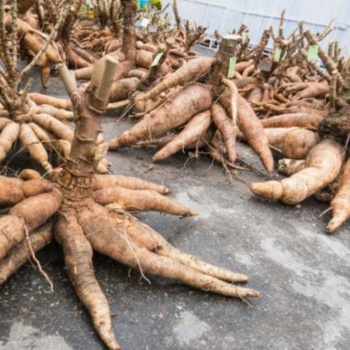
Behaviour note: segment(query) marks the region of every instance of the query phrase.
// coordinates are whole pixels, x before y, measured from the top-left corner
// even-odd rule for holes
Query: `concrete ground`
[[[159,232],[176,247],[200,257],[205,261],[250,275],[247,286],[261,291],[260,298],[249,300],[250,305],[240,300],[227,298],[186,287],[174,281],[151,277],[151,285],[141,278],[139,273],[98,254],[93,257],[96,275],[109,301],[113,315],[113,329],[124,350],[198,350],[207,349],[224,350],[241,349],[278,350],[285,349],[350,350],[350,247],[349,222],[337,234],[329,236],[322,232],[331,214],[319,215],[329,207],[310,198],[297,208],[252,196],[245,183],[268,178],[250,149],[240,145],[239,152],[241,157],[259,171],[241,173],[231,181],[221,168],[204,155],[189,161],[186,155],[176,155],[147,171],[151,163],[152,150],[128,149],[109,154],[112,172],[135,176],[165,184],[174,190],[173,198],[199,212],[199,217],[182,219],[156,213],[144,213],[135,215]],[[89,316],[78,300],[65,272],[61,248],[54,242],[37,255],[54,285],[53,293],[40,273],[29,263],[0,288],[0,350],[34,349],[39,350],[58,349],[95,350],[104,348],[92,326]],[[130,125],[126,120],[118,124],[116,117],[107,117],[104,122],[105,137],[109,139]],[[271,178],[279,178],[274,173]]]

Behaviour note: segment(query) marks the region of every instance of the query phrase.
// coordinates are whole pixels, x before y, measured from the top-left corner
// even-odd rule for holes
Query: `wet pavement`
[[[285,349],[350,350],[350,243],[349,222],[332,237],[323,233],[323,229],[330,217],[329,213],[319,217],[329,206],[308,198],[301,206],[288,206],[251,195],[246,182],[268,178],[250,149],[241,145],[238,150],[241,157],[256,168],[258,172],[243,172],[231,180],[221,168],[204,155],[197,159],[178,154],[150,169],[152,150],[126,149],[108,155],[112,172],[138,177],[165,184],[173,189],[173,198],[199,212],[199,217],[182,219],[157,213],[134,214],[161,234],[175,246],[206,261],[250,276],[247,286],[261,291],[260,298],[249,300],[249,304],[237,299],[232,299],[196,290],[173,281],[150,276],[151,284],[141,278],[140,273],[98,254],[93,257],[96,275],[110,303],[114,331],[123,350],[191,350],[214,349],[220,350],[243,349],[276,350]],[[68,280],[64,267],[61,249],[55,242],[36,255],[54,284],[53,294],[40,273],[29,263],[0,288],[0,350],[35,349],[41,350],[56,349],[96,350],[104,348],[92,326],[89,316],[80,303]],[[129,121],[118,122],[117,118],[109,116],[104,121],[105,138],[109,139],[130,125]],[[50,93],[58,91],[53,83]],[[278,178],[276,173],[270,177]]]

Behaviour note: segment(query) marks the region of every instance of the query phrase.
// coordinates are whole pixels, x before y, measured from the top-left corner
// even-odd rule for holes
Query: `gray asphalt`
[[[211,349],[224,350],[239,349],[280,350],[309,349],[326,350],[330,349],[345,350],[350,349],[350,247],[349,222],[333,236],[324,235],[323,229],[330,217],[329,213],[319,217],[329,206],[310,198],[299,206],[288,206],[253,196],[245,183],[268,178],[250,149],[242,144],[239,148],[240,157],[255,168],[257,172],[243,172],[231,179],[204,154],[198,159],[189,159],[184,153],[174,156],[149,170],[153,150],[127,149],[108,155],[113,172],[134,176],[165,184],[173,189],[173,198],[199,212],[199,217],[182,219],[156,213],[144,213],[134,215],[161,233],[175,246],[206,261],[250,276],[247,286],[261,291],[261,297],[249,301],[250,305],[240,300],[223,297],[190,288],[173,281],[150,276],[151,285],[141,278],[139,273],[98,254],[94,255],[94,264],[97,278],[109,301],[113,315],[113,329],[124,350],[174,350],[183,349],[194,350]],[[29,349],[77,349],[104,349],[103,345],[96,334],[87,313],[78,300],[66,276],[61,248],[54,242],[37,255],[54,284],[54,293],[50,292],[48,284],[36,269],[29,263],[0,288],[0,350]],[[115,117],[106,117],[103,126],[107,140],[130,125],[129,121],[118,122]],[[48,92],[57,92],[54,82]],[[280,178],[275,172],[269,178]]]

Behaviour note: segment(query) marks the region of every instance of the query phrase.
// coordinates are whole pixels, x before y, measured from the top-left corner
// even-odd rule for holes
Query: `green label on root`
[[[316,62],[316,61],[318,57],[318,45],[310,45],[308,49],[308,50],[307,60],[310,62]]]
[[[236,63],[237,57],[231,57],[229,62],[229,66],[228,70],[227,77],[228,78],[230,79],[234,77]]]
[[[161,52],[157,54],[154,59],[151,65],[151,67],[154,67],[158,65],[161,58],[164,52]]]

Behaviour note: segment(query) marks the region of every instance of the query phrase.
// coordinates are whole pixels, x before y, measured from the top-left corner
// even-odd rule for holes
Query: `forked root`
[[[80,299],[89,312],[96,330],[109,349],[120,349],[120,345],[116,342],[113,331],[108,302],[95,277],[92,264],[92,258],[93,252],[89,241],[87,240],[81,227],[78,223],[73,209],[65,211],[65,215],[60,217],[55,227],[54,235],[58,242],[62,245],[67,269],[69,277]]]
[[[85,233],[87,238],[95,250],[133,268],[140,268],[143,272],[177,280],[182,282],[190,286],[231,297],[237,297],[242,298],[259,296],[259,292],[250,289],[244,288],[225,282],[218,278],[209,275],[208,271],[200,272],[167,256],[160,256],[156,251],[152,252],[136,241],[135,241],[127,234],[125,220],[120,221],[114,220],[106,209],[94,203],[93,203],[89,209],[83,207],[79,212],[78,217],[78,221]],[[137,230],[139,228],[129,227],[133,230]]]
[[[122,208],[129,211],[146,211],[150,210],[162,212],[184,217],[197,215],[196,212],[152,190],[134,190],[116,186],[102,189],[94,192],[93,197],[96,202],[101,205],[116,204]]]
[[[223,268],[219,268],[213,265],[204,262],[194,256],[182,252],[170,244],[158,233],[150,227],[142,223],[138,220],[130,215],[119,213],[113,213],[114,220],[123,224],[128,236],[134,241],[140,244],[150,251],[158,254],[159,255],[168,257],[174,260],[193,269],[225,281],[234,282],[245,282],[248,280],[248,276],[243,274],[231,272],[231,271]]]

